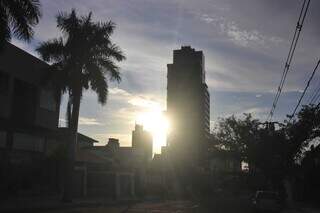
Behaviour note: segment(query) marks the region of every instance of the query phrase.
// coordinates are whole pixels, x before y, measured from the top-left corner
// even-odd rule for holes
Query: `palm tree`
[[[56,18],[57,22],[57,26],[62,32],[64,36],[41,43],[36,50],[44,60],[52,64],[50,69],[52,74],[51,80],[52,84],[58,92],[58,96],[66,92],[69,96],[68,110],[70,139],[69,152],[67,166],[68,167],[66,176],[64,198],[65,202],[71,200],[71,186],[72,182],[71,177],[77,141],[77,135],[79,112],[82,95],[84,90],[90,89],[96,92],[98,98],[98,102],[102,105],[106,103],[108,90],[108,79],[120,82],[121,78],[119,72],[119,68],[114,61],[121,61],[126,58],[118,46],[111,42],[110,37],[114,30],[115,26],[114,22],[93,22],[91,12],[86,16],[82,16],[78,17],[74,9],[69,13],[59,13]]]
[[[0,48],[3,46],[4,42],[7,42],[11,40],[12,35],[18,38],[26,41],[30,41],[34,33],[32,28],[38,23],[41,16],[40,8],[40,4],[39,0],[0,0]]]

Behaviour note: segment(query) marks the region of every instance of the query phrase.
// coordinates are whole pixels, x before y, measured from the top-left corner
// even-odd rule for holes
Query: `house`
[[[50,174],[47,164],[47,154],[61,143],[58,133],[58,126],[60,103],[55,97],[53,90],[44,84],[44,80],[48,77],[48,64],[33,56],[10,43],[6,43],[0,53],[0,141],[1,179],[0,187],[4,192],[15,193],[27,192],[34,193],[40,193],[50,186],[49,180]]]
[[[55,139],[56,131],[58,127],[59,109],[60,103],[55,99],[53,91],[49,88],[44,86],[43,82],[48,74],[49,65],[26,52],[11,44],[7,43],[4,48],[0,53],[0,130],[0,148],[4,149],[17,150],[31,152],[44,152],[48,143]]]
[[[62,192],[64,173],[64,168],[67,151],[66,147],[67,129],[58,127],[60,103],[55,97],[55,93],[45,82],[48,78],[50,65],[33,56],[10,43],[6,43],[0,54],[0,170],[0,197],[15,196],[22,194],[26,196],[35,195],[40,196]],[[134,195],[133,171],[119,167],[107,152],[98,152],[94,145],[97,141],[78,132],[78,141],[76,153],[73,181],[75,188],[74,195],[83,196],[87,195],[125,197]],[[126,162],[130,164],[130,148],[120,148]]]
[[[84,146],[79,144],[84,142],[83,141],[78,144],[79,147],[76,155],[75,182],[78,186],[74,189],[82,189],[81,192],[74,193],[79,196],[97,196],[106,197],[117,199],[125,199],[135,197],[135,173],[132,161],[133,162],[132,147],[120,147],[119,140],[114,138],[110,138],[108,144],[104,146]],[[86,139],[90,139],[88,136]]]

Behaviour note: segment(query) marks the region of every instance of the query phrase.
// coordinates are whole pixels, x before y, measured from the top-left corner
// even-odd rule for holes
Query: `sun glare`
[[[169,130],[169,123],[163,112],[160,108],[155,108],[151,110],[143,113],[142,113],[137,116],[136,122],[139,124],[143,125],[144,129],[152,134],[153,138],[153,152],[156,153],[160,153],[161,151],[161,146],[165,146],[166,144],[166,140],[167,134]]]

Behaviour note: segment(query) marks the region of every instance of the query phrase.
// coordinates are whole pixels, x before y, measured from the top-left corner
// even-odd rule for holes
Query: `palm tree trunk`
[[[73,188],[73,183],[74,165],[77,148],[77,138],[78,126],[79,114],[80,106],[81,92],[81,88],[75,91],[73,98],[72,107],[71,120],[70,125],[68,128],[68,154],[67,158],[65,175],[64,188],[63,199],[61,199],[65,202],[71,202],[72,200]]]

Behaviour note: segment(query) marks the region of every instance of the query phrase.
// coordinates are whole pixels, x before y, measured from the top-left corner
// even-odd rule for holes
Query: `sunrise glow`
[[[160,153],[161,151],[161,146],[165,146],[166,144],[166,140],[167,134],[169,130],[169,122],[168,120],[161,109],[157,107],[154,108],[146,112],[142,113],[137,116],[136,122],[139,124],[143,125],[144,129],[152,134],[153,138],[153,152],[156,153]]]

